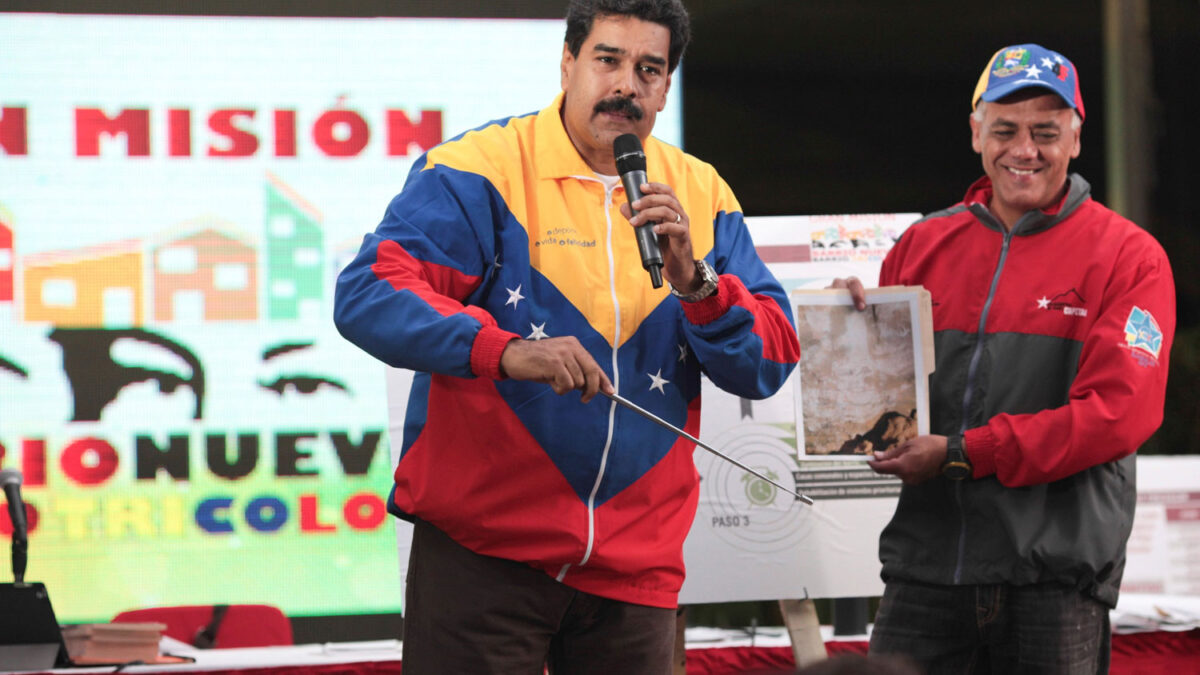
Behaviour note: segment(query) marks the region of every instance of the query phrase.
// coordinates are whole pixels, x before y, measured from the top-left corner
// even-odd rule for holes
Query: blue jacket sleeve
[[[341,272],[336,283],[334,321],[342,336],[390,366],[464,377],[483,375],[497,376],[499,353],[508,339],[485,310],[465,303],[489,273],[494,259],[494,222],[499,198],[492,186],[481,176],[444,167],[424,168],[422,159],[413,170],[402,192],[392,200],[375,232],[367,235],[358,254]]]
[[[715,219],[714,248],[706,258],[720,276],[718,290],[714,296],[695,303],[682,303],[686,317],[685,328],[689,345],[712,381],[722,389],[745,398],[760,399],[771,396],[784,384],[800,358],[800,350],[791,310],[783,289],[758,256],[741,214],[721,212]]]

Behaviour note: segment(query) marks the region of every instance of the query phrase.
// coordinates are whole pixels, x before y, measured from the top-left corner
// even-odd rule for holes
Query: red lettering
[[[26,109],[22,107],[5,107],[0,110],[0,146],[7,155],[28,155],[28,150]]]
[[[217,157],[242,157],[251,156],[258,150],[259,144],[258,138],[254,134],[239,128],[234,123],[237,118],[245,118],[253,122],[255,113],[254,109],[225,109],[214,111],[209,118],[209,127],[212,131],[225,137],[228,141],[228,147],[223,149],[210,144],[208,151],[208,156]]]
[[[174,157],[185,157],[191,155],[191,111],[187,109],[168,109],[168,155]]]
[[[295,110],[278,109],[274,111],[275,135],[275,156],[280,157],[293,157],[297,156],[296,147],[296,114]]]
[[[46,462],[45,441],[41,439],[22,439],[22,470],[25,486],[40,487],[46,485]]]
[[[27,529],[28,533],[34,533],[37,529],[39,518],[39,513],[36,507],[32,504],[25,502]],[[11,537],[13,531],[11,519],[7,507],[0,512],[0,534]]]
[[[23,479],[22,483],[27,486],[40,487],[45,485],[46,481],[45,460],[46,462],[45,443],[44,439],[22,439],[21,470]],[[0,442],[0,466],[3,466],[3,462],[6,452],[4,445]]]
[[[404,111],[388,109],[387,114],[388,142],[388,156],[407,156],[411,145],[415,143],[422,151],[428,150],[442,141],[442,119],[440,110],[422,110],[419,124],[414,125]]]
[[[360,493],[349,498],[345,503],[343,509],[343,516],[348,525],[354,530],[371,530],[380,526],[386,517],[386,508],[381,498],[377,495],[369,493]]]
[[[340,109],[327,111],[315,120],[312,132],[314,142],[329,157],[348,157],[358,155],[368,143],[370,134],[367,122],[356,111]]]
[[[76,156],[98,156],[100,152],[100,138],[102,134],[113,137],[125,134],[127,156],[150,156],[149,125],[150,116],[148,109],[126,109],[113,118],[108,117],[104,112],[96,108],[77,108],[75,112],[76,140]]]
[[[300,495],[299,499],[300,507],[300,528],[302,532],[331,532],[336,530],[336,526],[332,524],[325,524],[320,522],[319,517],[319,504],[317,495]]]
[[[88,437],[76,440],[65,447],[60,460],[63,472],[74,481],[82,485],[95,485],[103,482],[114,474],[118,465],[118,457],[114,448],[107,442],[102,439]]]

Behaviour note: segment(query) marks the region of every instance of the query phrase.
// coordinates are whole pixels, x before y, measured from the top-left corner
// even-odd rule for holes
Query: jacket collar
[[[535,124],[535,136],[540,147],[537,148],[534,169],[538,179],[557,179],[575,176],[592,176],[596,173],[588,166],[572,143],[563,124],[560,111],[566,95],[561,91],[551,104],[539,112]]]
[[[1056,212],[1048,212],[1037,208],[1025,213],[1013,226],[1012,231],[1015,236],[1031,235],[1045,230],[1065,220],[1085,201],[1090,197],[1090,184],[1079,174],[1073,173],[1068,176],[1068,191]],[[1003,232],[1004,227],[988,208],[994,190],[989,178],[985,175],[971,185],[964,198],[963,202],[982,224],[990,228]]]
[[[535,135],[538,144],[534,166],[534,172],[538,179],[558,179],[572,177],[593,177],[596,173],[584,160],[570,139],[565,129],[560,113],[566,93],[560,92],[551,104],[539,112],[535,121]],[[663,175],[665,161],[659,141],[651,136],[643,146],[647,159],[647,171],[649,175]]]

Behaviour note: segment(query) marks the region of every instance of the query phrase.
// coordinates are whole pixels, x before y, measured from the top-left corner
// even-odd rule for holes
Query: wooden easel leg
[[[827,654],[821,633],[819,619],[812,599],[780,599],[779,606],[791,641],[793,653],[797,667],[802,667],[826,659]]]
[[[686,644],[685,640],[686,618],[686,607],[681,605],[677,611],[676,624],[676,632],[674,654],[672,665],[672,671],[673,675],[686,675]]]

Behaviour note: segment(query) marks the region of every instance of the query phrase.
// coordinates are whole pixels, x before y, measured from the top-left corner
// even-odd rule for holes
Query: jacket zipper
[[[968,427],[973,388],[985,338],[985,328],[987,319],[1006,260],[1012,237],[1022,224],[1020,220],[1012,227],[1005,231],[999,258],[993,276],[986,300],[977,327],[976,344],[968,367],[959,434],[965,433]],[[960,527],[957,545],[957,556],[953,579],[954,584],[960,584],[964,563],[967,528],[967,520],[962,501],[963,481],[955,481],[955,499],[960,519]]]
[[[612,199],[616,186],[611,187],[594,178],[583,176],[574,176],[581,180],[600,183],[605,187],[604,209],[606,224],[606,248],[609,270],[610,292],[614,307],[614,335],[612,339],[612,358],[613,386],[619,393],[620,389],[617,350],[621,333],[620,307],[615,284],[615,263],[612,245],[613,225],[611,215]],[[595,500],[606,472],[607,462],[614,436],[616,402],[610,402],[607,435],[597,476],[587,502],[587,544],[582,559],[575,565],[584,566],[589,560],[595,544]],[[567,562],[555,578],[561,582],[572,565]]]

